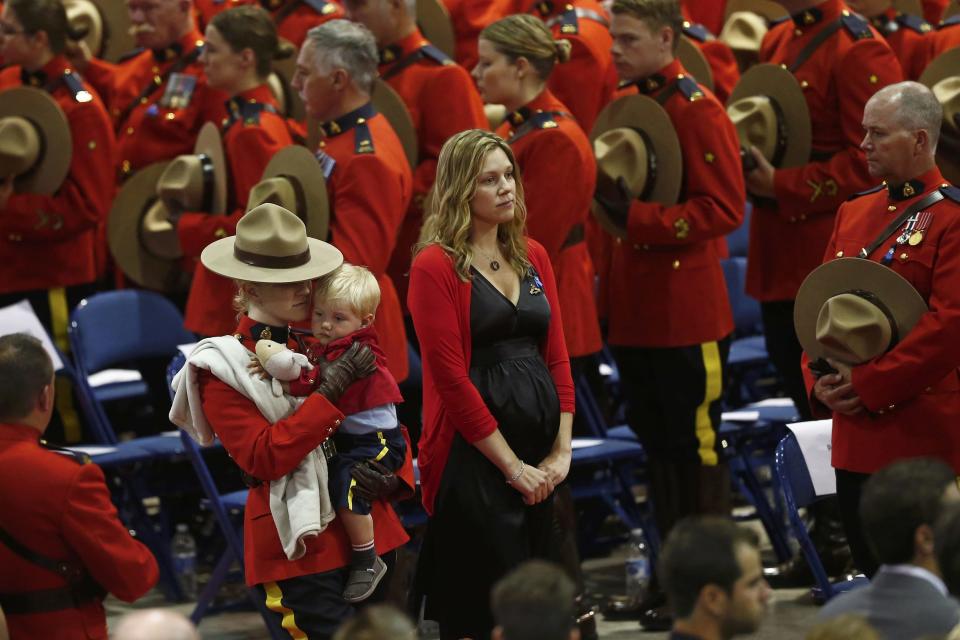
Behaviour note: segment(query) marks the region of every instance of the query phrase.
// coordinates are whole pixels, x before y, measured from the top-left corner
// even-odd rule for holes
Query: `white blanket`
[[[169,416],[170,420],[185,431],[203,447],[214,442],[215,434],[203,412],[199,391],[199,370],[206,370],[255,403],[262,414],[271,424],[283,419],[295,410],[299,404],[297,399],[288,395],[277,397],[271,392],[271,382],[251,374],[247,368],[252,354],[232,335],[205,339],[199,342],[189,356],[186,364],[172,381],[175,394]],[[289,560],[295,560],[303,556],[306,550],[305,537],[318,535],[335,516],[329,494],[327,464],[322,450],[318,448],[309,453],[294,470],[284,477],[270,482],[270,502],[271,512],[284,550]]]

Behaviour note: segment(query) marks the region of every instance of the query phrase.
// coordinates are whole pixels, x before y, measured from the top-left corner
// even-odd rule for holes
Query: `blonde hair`
[[[483,29],[479,36],[493,44],[496,50],[514,62],[520,57],[527,58],[542,80],[547,80],[556,62],[567,62],[570,58],[571,44],[567,39],[555,40],[550,30],[540,19],[528,14],[515,14],[494,22]]]
[[[511,267],[523,279],[530,266],[524,234],[526,215],[523,189],[515,157],[509,145],[497,135],[478,129],[462,131],[448,139],[440,151],[435,181],[425,204],[425,217],[419,241],[414,250],[414,255],[431,245],[438,245],[453,256],[456,272],[463,281],[469,280],[469,269],[474,255],[470,242],[472,223],[471,201],[475,194],[479,177],[488,154],[498,149],[506,154],[513,168],[516,183],[513,220],[498,225],[497,236],[503,252]]]
[[[870,626],[865,617],[855,614],[844,614],[817,625],[807,633],[805,640],[880,640],[880,636],[874,628]]]
[[[233,279],[233,283],[236,289],[236,291],[232,300],[232,307],[237,313],[238,318],[242,315],[246,314],[249,309],[250,300],[248,295],[243,286],[248,281]]]
[[[352,312],[361,317],[369,315],[374,315],[380,302],[381,292],[376,278],[369,269],[344,262],[340,267],[318,280],[314,293],[314,304],[318,301],[330,302],[334,301],[346,303],[350,308]]]

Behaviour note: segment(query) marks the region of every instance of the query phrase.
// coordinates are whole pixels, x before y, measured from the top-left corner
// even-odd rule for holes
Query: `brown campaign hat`
[[[282,59],[274,60],[273,69],[267,80],[268,85],[279,104],[281,114],[300,122],[306,118],[303,102],[298,92],[292,89],[291,84],[296,69],[297,51],[295,50],[292,56]],[[283,42],[289,42],[282,39]]]
[[[763,38],[769,29],[767,20],[762,16],[751,11],[738,11],[729,15],[724,24],[718,39],[736,53],[759,55]]]
[[[687,36],[681,35],[678,44],[676,55],[685,69],[701,85],[713,91],[714,87],[714,80],[711,68],[706,58],[700,48]]]
[[[16,176],[14,186],[16,192],[51,195],[59,188],[68,174],[72,155],[72,137],[68,122],[63,111],[47,92],[31,87],[17,87],[0,92],[0,179]]]
[[[197,139],[194,153],[181,155],[169,162],[150,166],[150,172],[137,172],[138,180],[125,182],[111,209],[108,220],[108,240],[111,252],[118,265],[127,276],[142,286],[163,291],[182,286],[180,261],[182,255],[176,230],[170,221],[170,211],[201,212],[217,215],[226,214],[226,185],[227,169],[219,129],[210,122],[202,127]]]
[[[749,12],[762,16],[768,23],[774,21],[789,18],[789,14],[785,8],[778,3],[771,0],[727,0],[725,7],[724,20],[728,20],[734,13],[741,12]]]
[[[104,42],[104,26],[103,17],[97,5],[91,0],[62,0],[71,27],[84,33],[83,41],[93,56],[99,57],[102,51]]]
[[[136,46],[134,37],[130,33],[131,23],[125,2],[117,0],[90,0],[99,11],[102,28],[102,43],[99,51],[91,49],[91,54],[111,62],[116,62],[119,58],[133,50]]]
[[[918,80],[931,89],[943,108],[943,120],[937,148],[937,164],[946,179],[953,183],[960,183],[960,48],[954,48],[940,55],[930,62]]]
[[[831,358],[849,365],[861,364],[881,355],[905,337],[928,309],[925,301],[909,282],[890,268],[871,260],[856,258],[840,258],[825,263],[809,274],[801,286],[795,299],[794,324],[799,342],[811,360]]]
[[[453,58],[455,53],[455,34],[452,22],[448,12],[443,3],[438,0],[416,0],[416,17],[418,25],[425,38],[450,57]]]
[[[598,116],[590,137],[597,163],[597,193],[608,199],[616,199],[617,195],[609,195],[623,183],[628,193],[639,200],[671,205],[677,203],[682,185],[683,164],[680,143],[673,125],[666,111],[654,100],[645,96],[634,95],[621,98],[609,104]],[[611,234],[622,237],[625,231],[610,220],[603,207],[595,201],[591,207],[600,224]]]
[[[735,126],[742,146],[755,145],[776,168],[796,167],[809,162],[812,138],[811,123],[808,107],[800,86],[796,79],[790,72],[778,65],[770,64],[759,64],[748,70],[737,84],[727,102],[727,112]]]
[[[200,255],[203,265],[213,272],[226,277],[247,281],[269,283],[286,283],[312,280],[331,272],[343,263],[342,253],[332,245],[318,239],[309,237],[303,221],[293,213],[275,204],[264,203],[246,213],[238,222],[236,235],[221,239],[207,246]]]
[[[259,182],[251,188],[246,208],[249,211],[264,203],[272,203],[296,214],[304,223],[310,237],[324,240],[328,237],[330,209],[323,170],[313,153],[303,146],[293,145],[283,148],[274,154],[264,171]]]
[[[371,98],[373,105],[379,113],[383,114],[390,123],[399,138],[411,167],[415,168],[418,163],[418,143],[417,132],[408,109],[399,94],[382,79],[377,79],[374,84]]]

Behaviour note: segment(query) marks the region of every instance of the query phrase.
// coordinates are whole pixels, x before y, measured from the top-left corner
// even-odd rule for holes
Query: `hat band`
[[[875,294],[869,291],[858,289],[854,289],[846,292],[846,293],[858,296],[868,301],[880,310],[887,319],[891,329],[890,339],[883,352],[890,351],[899,341],[899,333],[898,326],[891,311]]]
[[[309,247],[301,253],[287,256],[268,256],[243,250],[234,245],[234,257],[241,262],[252,266],[273,269],[283,269],[297,267],[307,264],[310,260],[310,252]]]

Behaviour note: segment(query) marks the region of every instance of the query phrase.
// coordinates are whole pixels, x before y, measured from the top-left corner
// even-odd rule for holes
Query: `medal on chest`
[[[180,109],[189,106],[196,87],[197,77],[182,73],[172,73],[169,78],[162,98],[159,103],[162,107],[170,109]]]

